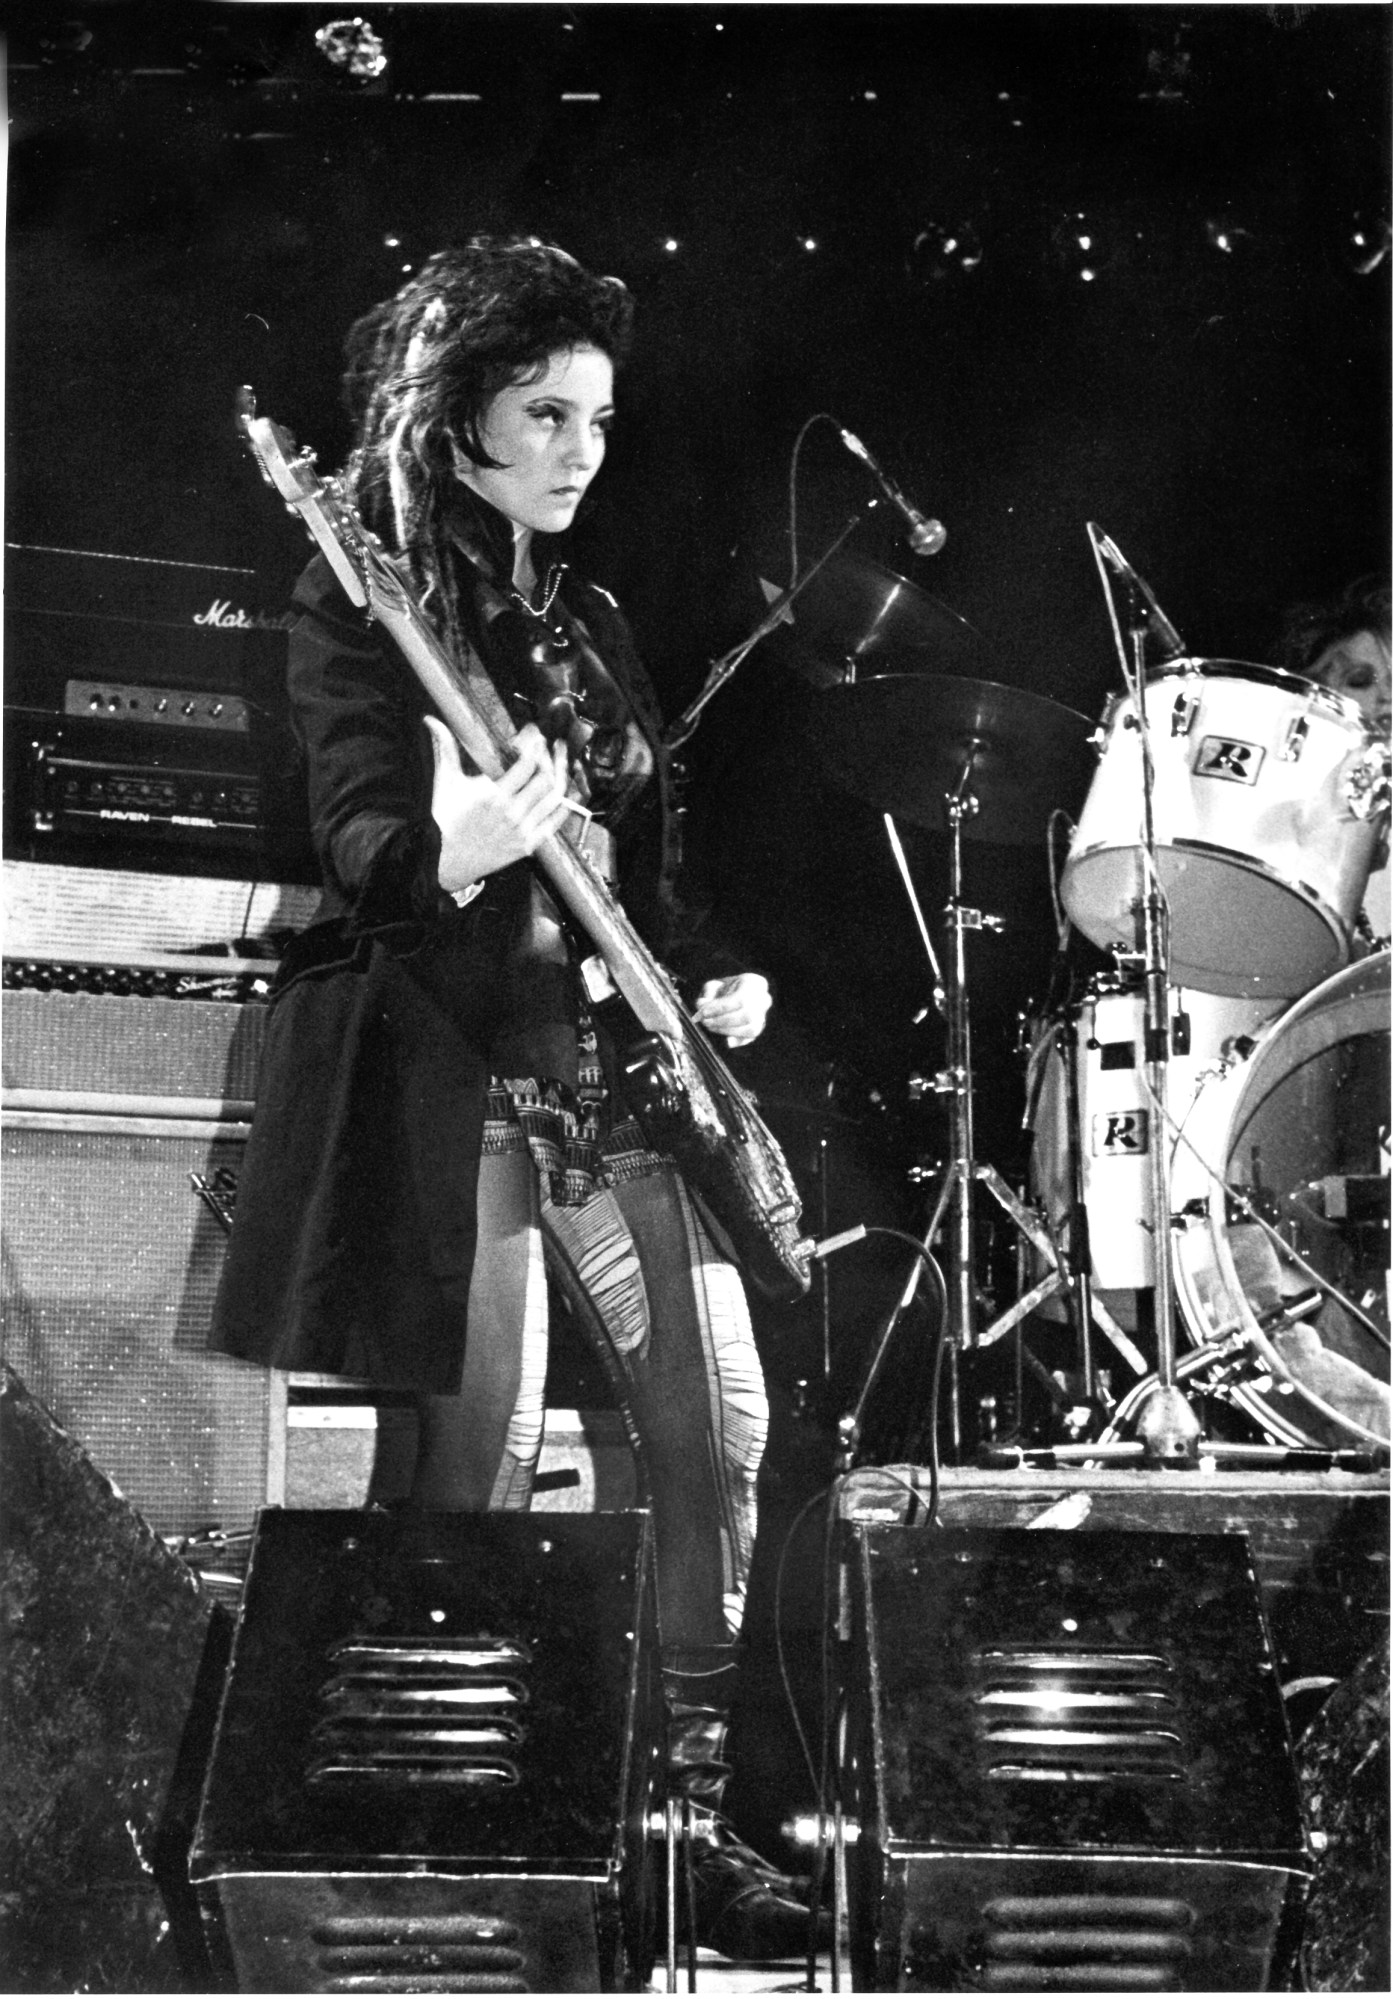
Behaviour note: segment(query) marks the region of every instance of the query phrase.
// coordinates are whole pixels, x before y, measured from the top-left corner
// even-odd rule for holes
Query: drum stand
[[[994,1167],[975,1159],[971,1030],[966,961],[966,934],[971,930],[1001,931],[1003,921],[963,902],[962,855],[963,826],[980,808],[970,787],[979,745],[970,748],[953,788],[943,796],[950,835],[950,889],[945,915],[949,943],[947,976],[940,969],[890,816],[886,815],[887,830],[935,977],[934,1001],[945,1020],[947,1065],[925,1084],[930,1091],[948,1098],[949,1155],[921,1244],[931,1252],[948,1217],[946,1353],[948,1362],[950,1433],[953,1455],[960,1458],[962,1446],[960,1354],[992,1344],[1024,1319],[1045,1298],[1072,1283],[1061,1271],[1048,1231]],[[1050,1266],[1049,1275],[987,1328],[980,1328],[974,1254],[976,1186],[980,1182]],[[839,1425],[845,1464],[850,1468],[866,1402],[881,1369],[895,1327],[916,1296],[925,1273],[924,1259],[917,1256],[905,1289],[886,1322],[854,1413]]]

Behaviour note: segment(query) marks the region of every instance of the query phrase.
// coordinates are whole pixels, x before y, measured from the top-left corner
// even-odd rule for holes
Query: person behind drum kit
[[[1367,576],[1348,585],[1337,597],[1322,605],[1297,607],[1289,616],[1284,643],[1286,662],[1293,670],[1355,700],[1372,732],[1388,738],[1393,727],[1393,670],[1390,665],[1390,631],[1393,626],[1393,594],[1387,581]]]
[[[1371,734],[1387,741],[1393,733],[1393,668],[1390,642],[1393,635],[1393,593],[1386,578],[1367,576],[1354,580],[1330,600],[1295,607],[1288,615],[1283,644],[1283,662],[1293,670],[1355,702]],[[1372,938],[1386,940],[1390,932],[1389,872],[1386,847],[1377,860],[1364,897],[1365,923]]]
[[[587,1012],[577,954],[529,857],[569,814],[579,813],[598,866],[615,839],[642,863],[664,787],[660,720],[627,627],[610,595],[578,576],[563,537],[602,462],[633,310],[629,291],[536,239],[482,237],[434,259],[350,331],[344,391],[357,432],[344,480],[367,523],[403,561],[440,639],[509,706],[520,753],[501,779],[471,774],[390,640],[353,610],[322,554],[298,584],[288,671],[326,889],[318,920],[287,949],[272,997],[258,1100],[215,1317],[215,1344],[246,1359],[415,1391],[421,1439],[409,1504],[442,1512],[527,1508],[541,1447],[548,1344],[547,1261],[594,1342],[641,1451],[654,1515],[668,1794],[694,1809],[695,1940],[731,1957],[801,1956],[810,1932],[798,1885],[738,1840],[719,1812],[768,1405],[744,1293],[670,1161],[649,1150],[623,1098],[620,1064]],[[758,1037],[770,1003],[765,979],[708,962],[694,1017],[734,1048]]]
[[[1303,676],[1356,704],[1371,738],[1388,740],[1393,729],[1393,621],[1389,583],[1378,575],[1356,578],[1330,600],[1297,606],[1287,615],[1281,663]],[[1368,1370],[1377,1360],[1368,1340],[1351,1340],[1337,1301],[1329,1301],[1317,1314],[1319,1325],[1300,1320],[1273,1334],[1273,1344],[1298,1381],[1364,1432],[1389,1437],[1391,1426],[1386,1354],[1377,1377]],[[1237,1268],[1254,1312],[1277,1311],[1300,1277],[1284,1275],[1275,1246],[1255,1226],[1237,1224],[1228,1233]],[[1387,947],[1389,924],[1388,855],[1386,833],[1366,890],[1357,952],[1368,954]],[[1387,1094],[1385,1060],[1378,1037],[1366,1037],[1345,1050],[1347,1099],[1367,1112],[1370,1093]],[[1305,1419],[1315,1437],[1336,1444],[1351,1441],[1339,1425],[1308,1414]]]

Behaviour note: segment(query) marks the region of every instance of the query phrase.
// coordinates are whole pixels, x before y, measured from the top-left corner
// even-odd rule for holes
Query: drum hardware
[[[1096,759],[1089,754],[1089,719],[1045,696],[995,682],[939,675],[894,673],[827,688],[816,696],[809,726],[828,770],[851,794],[904,822],[938,832],[953,831],[947,804],[968,764],[976,806],[959,815],[964,837],[996,844],[1033,846],[1042,839],[1055,810],[1077,811],[1085,798]]]
[[[997,664],[985,639],[963,617],[919,586],[859,554],[841,553],[829,562],[803,597],[797,616],[786,620],[774,644],[781,658],[812,688],[828,689],[881,676],[961,673],[994,680]],[[775,594],[773,585],[763,583],[766,594]]]
[[[990,682],[899,674],[834,687],[820,694],[814,728],[829,766],[854,794],[879,806],[932,973],[934,1005],[946,1021],[946,1064],[935,1077],[920,1079],[921,1091],[946,1097],[949,1116],[948,1156],[921,1246],[927,1252],[947,1225],[949,1409],[953,1452],[962,1448],[960,1355],[1002,1337],[1033,1310],[1036,1302],[1066,1285],[1049,1233],[993,1167],[976,1159],[966,941],[969,933],[1001,930],[1001,920],[964,900],[963,838],[1027,845],[1042,835],[1064,792],[1082,791],[1087,769],[1087,719],[1044,697]],[[979,1183],[1047,1260],[1050,1273],[1033,1292],[983,1329],[975,1274],[974,1194]],[[894,828],[897,811],[918,825],[948,829],[950,891],[944,913],[947,967],[940,965]],[[885,1327],[880,1352],[917,1293],[923,1275],[917,1263]]]
[[[1366,821],[1388,812],[1393,798],[1393,755],[1387,742],[1380,741],[1368,745],[1349,762],[1342,775],[1342,797],[1349,811],[1356,820]]]
[[[861,523],[865,515],[862,509],[848,520],[818,558],[782,592],[772,600],[751,634],[711,664],[702,688],[664,735],[664,747],[670,751],[683,747],[695,731],[705,706],[738,669],[755,646],[786,620],[792,605]]]
[[[1170,981],[1167,912],[1158,866],[1155,814],[1156,772],[1144,700],[1145,650],[1148,634],[1160,630],[1164,642],[1183,652],[1183,642],[1164,616],[1147,586],[1094,523],[1087,524],[1113,628],[1124,685],[1137,690],[1136,724],[1141,756],[1141,841],[1145,883],[1136,918],[1136,939],[1144,964],[1144,1086],[1155,1120],[1147,1158],[1155,1236],[1152,1290],[1157,1361],[1155,1387],[1142,1399],[1134,1422],[1144,1464],[1155,1467],[1197,1463],[1201,1426],[1175,1375],[1175,1298],[1169,1239],[1171,1210],[1169,1152],[1163,1136],[1166,1118],[1169,1057],[1168,993]],[[1122,575],[1128,591],[1126,644],[1105,565]]]
[[[1204,1455],[1220,1468],[1360,1473],[1366,1474],[1388,1470],[1388,1452],[1314,1448],[1305,1444],[1282,1450],[1268,1445],[1218,1442],[1204,1445]],[[1139,1457],[1139,1444],[1099,1440],[1092,1443],[1068,1444],[1039,1447],[1000,1446],[979,1455],[980,1469],[1005,1471],[1066,1469],[1094,1465],[1125,1468]]]

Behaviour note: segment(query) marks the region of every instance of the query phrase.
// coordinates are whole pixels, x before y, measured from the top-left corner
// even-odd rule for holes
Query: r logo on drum
[[[1146,1155],[1149,1148],[1149,1111],[1139,1108],[1134,1110],[1110,1112],[1096,1116],[1093,1121],[1093,1156],[1098,1157],[1133,1157]]]
[[[1194,768],[1197,775],[1250,785],[1255,784],[1264,759],[1264,750],[1258,744],[1214,736],[1208,736],[1202,739]]]

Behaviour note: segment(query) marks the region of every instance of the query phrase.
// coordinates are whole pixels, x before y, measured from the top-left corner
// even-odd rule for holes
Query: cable
[[[799,578],[798,534],[797,527],[797,468],[803,442],[810,429],[820,421],[829,423],[840,433],[842,427],[839,421],[827,411],[817,411],[806,420],[797,433],[790,456],[788,490],[790,569],[787,588],[791,589]]]

